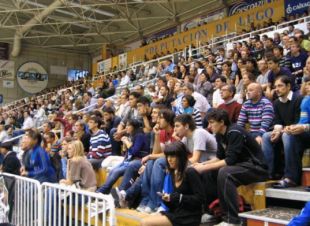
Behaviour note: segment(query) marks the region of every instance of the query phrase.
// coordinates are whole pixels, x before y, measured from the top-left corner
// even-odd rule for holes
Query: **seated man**
[[[104,123],[103,128],[107,134],[109,134],[111,138],[112,134],[111,133],[112,129],[117,129],[118,126],[122,119],[118,116],[115,115],[115,112],[113,108],[111,107],[104,107],[103,110],[103,121]]]
[[[143,212],[149,213],[155,211],[159,206],[161,202],[161,197],[157,196],[157,192],[161,192],[162,190],[164,180],[166,165],[166,160],[164,157],[163,150],[166,144],[170,143],[174,141],[173,134],[174,113],[170,110],[166,109],[160,109],[158,117],[156,116],[159,108],[154,108],[152,114],[152,118],[157,118],[158,123],[154,127],[154,140],[153,149],[152,153],[146,156],[141,160],[144,165],[146,162],[146,166],[142,166],[139,173],[141,175],[130,188],[127,188],[119,192],[117,199],[120,199],[121,203],[125,200],[131,203],[135,197],[142,192],[142,199],[139,206],[137,210]],[[112,193],[113,196],[113,190]]]
[[[234,100],[234,96],[236,92],[236,89],[234,85],[226,85],[222,86],[220,91],[221,97],[224,101],[225,102],[221,104],[217,107],[220,109],[226,110],[228,112],[229,118],[232,123],[236,123],[238,119],[241,108],[242,105],[238,103],[238,102]]]
[[[91,132],[90,144],[89,151],[87,155],[88,160],[90,161],[94,169],[96,169],[100,168],[102,160],[104,159],[112,154],[112,148],[110,138],[108,134],[102,130],[99,129],[101,125],[101,120],[97,117],[93,116],[89,119],[88,123],[89,129]]]
[[[283,132],[284,127],[289,126],[298,122],[300,113],[300,105],[302,100],[302,96],[295,94],[291,91],[291,81],[289,77],[285,76],[281,76],[276,79],[275,84],[275,88],[278,99],[274,103],[275,118],[274,119],[274,128],[272,132],[268,132],[263,135],[262,149],[268,164],[270,178],[277,179],[280,169],[276,169],[275,163],[282,162],[278,159],[274,157],[279,156],[283,145],[285,162],[284,171],[284,177],[286,180],[290,180],[293,184],[297,183],[299,175],[296,175],[295,167],[297,166],[296,161],[297,155],[293,152],[294,138],[295,137]]]
[[[295,161],[294,163],[290,162],[294,170],[294,174],[296,178],[294,182],[297,184],[300,183],[301,176],[302,170],[302,158],[304,150],[310,147],[310,141],[309,143],[310,135],[310,77],[305,78],[303,86],[304,86],[306,95],[303,100],[301,104],[301,112],[299,122],[296,124],[287,126],[284,128],[284,132],[290,135],[294,136],[295,141],[293,147],[290,151],[294,153],[291,155],[296,155]],[[279,188],[287,187],[291,185],[291,181],[285,178],[278,183],[273,186]]]
[[[121,137],[126,133],[126,129],[125,128],[128,120],[133,119],[137,119],[141,120],[141,118],[138,113],[137,104],[138,99],[141,95],[139,93],[135,92],[131,92],[129,96],[129,106],[130,106],[126,112],[123,116],[121,121],[117,127],[115,130],[115,128],[111,129],[111,133],[110,131],[111,136],[112,150],[112,154],[120,156],[121,154]]]
[[[183,114],[176,117],[175,121],[174,130],[176,137],[181,140],[187,147],[191,154],[189,161],[194,164],[194,163],[206,161],[211,159],[215,157],[217,146],[216,140],[215,140],[214,136],[204,129],[200,128],[196,128],[195,122],[192,116],[187,114]]]
[[[268,132],[271,128],[274,116],[274,110],[271,102],[267,98],[263,97],[263,91],[261,85],[257,83],[252,83],[248,85],[247,91],[248,99],[242,106],[237,123],[239,125],[245,128],[247,122],[250,124],[250,133],[261,146],[262,140],[262,135],[266,132]]]
[[[216,154],[216,158],[202,163],[197,163],[192,166],[200,173],[201,173],[206,195],[206,207],[217,198],[219,198],[221,206],[225,215],[224,220],[219,226],[230,225],[240,225],[241,221],[238,216],[238,198],[237,187],[241,185],[247,185],[256,182],[265,181],[268,177],[267,165],[260,147],[253,137],[241,127],[235,124],[231,126],[227,112],[221,109],[217,109],[208,113],[207,117],[212,131],[216,134],[216,138],[218,146]]]

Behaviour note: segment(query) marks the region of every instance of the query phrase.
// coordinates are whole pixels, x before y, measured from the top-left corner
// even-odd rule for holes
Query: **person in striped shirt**
[[[250,126],[249,130],[250,134],[254,137],[256,141],[260,144],[262,143],[262,135],[266,132],[270,131],[273,121],[274,115],[274,111],[272,103],[268,99],[263,96],[263,91],[261,85],[257,83],[252,83],[248,85],[247,94],[249,100],[243,103],[238,119],[237,124],[245,128],[248,122]]]
[[[112,154],[112,148],[110,138],[108,134],[104,131],[100,129],[99,129],[102,123],[101,119],[95,116],[93,116],[89,119],[88,123],[89,129],[91,132],[90,144],[89,151],[87,155],[87,157],[94,169],[99,169],[103,160],[104,159]]]

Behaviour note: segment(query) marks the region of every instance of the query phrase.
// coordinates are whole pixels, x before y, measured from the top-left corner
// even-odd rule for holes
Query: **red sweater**
[[[226,110],[228,112],[229,118],[231,122],[232,123],[236,123],[238,119],[238,118],[242,105],[235,101],[233,101],[229,103],[223,103],[217,107],[220,109]]]

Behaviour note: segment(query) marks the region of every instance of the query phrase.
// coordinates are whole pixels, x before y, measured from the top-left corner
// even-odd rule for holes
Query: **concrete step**
[[[266,197],[269,198],[274,198],[290,200],[298,201],[302,201],[306,202],[310,200],[310,192],[306,191],[303,186],[299,186],[301,187],[295,187],[291,188],[281,189],[267,188],[265,192],[266,192]]]
[[[295,216],[299,214],[300,210],[296,209],[277,207],[272,207],[261,210],[257,210],[238,214],[241,218],[245,218],[247,222],[247,226],[267,226],[265,225],[274,226],[278,226],[287,225],[291,219]]]

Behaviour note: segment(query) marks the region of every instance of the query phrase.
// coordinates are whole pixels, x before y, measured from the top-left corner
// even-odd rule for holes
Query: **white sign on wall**
[[[111,58],[103,61],[98,62],[97,65],[97,69],[99,73],[107,72],[111,69],[112,63]]]
[[[14,79],[15,73],[14,74],[15,70],[15,63],[14,61],[0,60],[0,79]]]
[[[34,94],[39,92],[46,88],[46,87],[48,83],[48,75],[46,71],[43,67],[43,66],[35,62],[27,62],[20,66],[20,67],[17,71],[17,81],[20,87],[25,91],[29,93]]]
[[[6,88],[14,88],[14,81],[12,80],[3,80],[3,87]]]
[[[118,64],[119,68],[126,68],[127,64],[127,53],[122,53],[124,54],[120,54],[119,57],[119,66]]]

